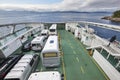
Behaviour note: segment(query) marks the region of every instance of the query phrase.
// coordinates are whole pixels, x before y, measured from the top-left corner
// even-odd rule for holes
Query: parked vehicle
[[[49,30],[46,29],[41,31],[41,36],[45,36],[46,40],[48,38],[49,34]]]
[[[35,54],[25,54],[18,62],[10,71],[6,76],[4,79],[5,80],[27,80],[30,74],[35,70],[39,60],[39,55]]]
[[[24,54],[19,54],[21,55],[14,55],[10,56],[2,61],[0,64],[0,80],[3,80],[4,78],[7,74],[13,67],[20,59],[23,55]]]
[[[58,36],[54,35],[55,36],[49,36],[47,41],[41,53],[41,55],[42,63],[44,67],[58,67],[60,64],[60,54],[59,49]]]
[[[45,36],[41,36],[34,38],[31,42],[31,49],[35,51],[43,50],[41,49],[43,48],[46,41]]]
[[[49,35],[57,35],[57,24],[52,24],[49,29]]]
[[[22,51],[30,51],[31,49],[31,42],[27,42],[23,44],[22,47]]]

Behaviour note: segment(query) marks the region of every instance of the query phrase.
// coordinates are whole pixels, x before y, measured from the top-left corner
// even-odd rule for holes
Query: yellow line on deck
[[[65,69],[64,60],[62,56],[62,67],[64,75],[64,80],[68,80],[66,78],[66,73]],[[61,40],[60,38],[60,42],[61,44]],[[62,46],[61,49],[62,51]],[[62,52],[61,54],[63,54]]]
[[[109,78],[105,73],[95,61],[96,60],[94,60],[91,58],[94,63],[100,71],[104,76],[106,79],[107,80],[111,80]]]
[[[82,66],[80,68],[82,73],[84,74],[85,72]]]
[[[73,51],[74,54],[77,54],[75,53],[77,52]]]
[[[70,42],[69,45],[71,46]]]
[[[65,69],[64,60],[62,56],[62,64],[64,76],[64,80],[68,80],[66,78],[66,73]]]
[[[67,41],[70,43],[70,41],[68,39]]]
[[[69,43],[70,46],[73,50],[73,47],[71,43]]]
[[[76,60],[79,62],[78,56],[77,58],[76,56]]]
[[[72,46],[69,40],[68,42],[70,46]]]

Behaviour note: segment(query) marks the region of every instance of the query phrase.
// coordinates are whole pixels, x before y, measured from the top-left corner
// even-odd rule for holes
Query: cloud
[[[110,1],[106,0],[93,0],[87,4],[84,8],[87,9],[88,8],[94,10],[101,10],[106,11],[107,10],[111,10],[116,11],[114,10],[120,9],[120,4],[119,6],[120,2],[119,0],[108,0]]]
[[[120,8],[120,1],[118,0],[108,0],[110,1],[106,0],[64,0],[63,3],[64,3],[63,6],[64,6],[63,9],[68,10],[72,9],[71,10],[86,11],[104,11],[109,10],[107,11],[111,10],[115,10]]]
[[[63,0],[62,2],[53,4],[48,4],[50,5],[46,4],[41,4],[37,5],[27,4],[22,5],[18,4],[1,4],[0,7],[2,9],[13,10],[20,9],[27,10],[42,11],[112,11],[110,10],[114,11],[118,9],[120,9],[120,1],[118,0],[108,0],[110,1],[106,0]]]

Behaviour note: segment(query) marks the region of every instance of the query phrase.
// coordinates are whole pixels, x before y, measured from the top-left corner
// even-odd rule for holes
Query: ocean
[[[113,14],[110,12],[70,12],[72,11],[66,12],[41,12],[25,11],[6,11],[0,10],[0,24],[18,23],[25,22],[53,22],[51,23],[57,22],[61,22],[76,21],[86,21],[93,22],[102,23],[116,25],[120,26],[120,22],[113,22],[108,20],[100,19],[105,16],[110,16]],[[104,38],[108,39],[114,35],[117,35],[117,40],[120,41],[120,35],[119,37],[120,33],[119,32],[110,30],[97,27],[92,26],[90,26],[96,30],[96,34],[103,38]]]

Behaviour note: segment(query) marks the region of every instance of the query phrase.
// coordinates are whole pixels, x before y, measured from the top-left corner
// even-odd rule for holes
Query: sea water
[[[94,22],[108,24],[116,25],[120,26],[120,23],[118,22],[113,22],[108,20],[100,19],[105,16],[110,16],[113,14],[110,12],[70,12],[72,11],[66,12],[41,12],[25,11],[6,11],[0,10],[0,24],[18,23],[25,22],[47,22],[45,23],[50,22],[61,22],[76,21],[85,21]],[[104,38],[108,39],[114,35],[117,35],[117,40],[119,40],[120,42],[120,35],[119,37],[120,33],[119,32],[110,30],[97,27],[92,26],[90,26],[96,30],[96,34],[103,38]],[[1,28],[0,30],[1,32]]]

